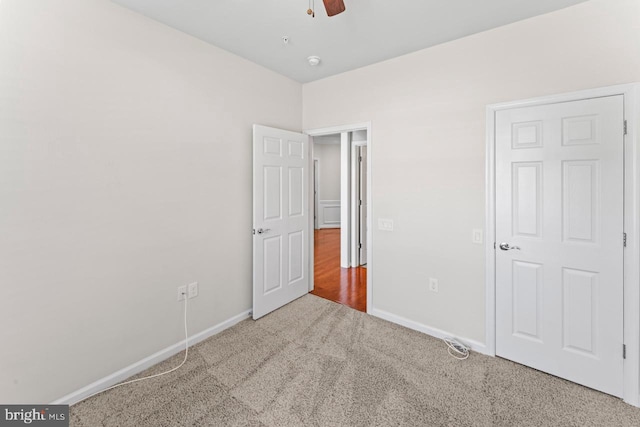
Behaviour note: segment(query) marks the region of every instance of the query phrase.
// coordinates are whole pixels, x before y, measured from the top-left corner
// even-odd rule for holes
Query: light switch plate
[[[379,218],[378,222],[378,226],[379,230],[389,231],[393,231],[394,227],[394,223],[392,219],[387,219]]]
[[[472,242],[476,244],[482,244],[483,240],[483,230],[481,229],[473,229],[472,234]]]

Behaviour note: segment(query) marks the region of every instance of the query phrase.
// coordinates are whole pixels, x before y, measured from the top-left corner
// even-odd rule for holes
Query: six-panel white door
[[[496,119],[496,355],[509,359],[592,388],[621,397],[623,388],[623,96],[600,98],[498,111]]]
[[[308,154],[309,144],[307,135],[258,125],[254,125],[253,132],[253,318],[257,319],[307,293],[309,286],[309,194],[308,185],[310,164]]]

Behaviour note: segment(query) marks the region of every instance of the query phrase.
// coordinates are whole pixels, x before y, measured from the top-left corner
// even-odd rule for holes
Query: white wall
[[[318,182],[318,228],[340,228],[341,224],[341,173],[340,134],[314,137],[314,158],[318,160],[319,173]]]
[[[367,131],[365,130],[358,130],[360,131],[356,131],[352,132],[352,142],[359,142],[366,141],[367,139],[367,134],[366,136]]]
[[[0,283],[3,291],[0,314],[0,403],[49,402],[183,339],[181,303],[176,302],[176,286],[199,281],[201,296],[190,301],[190,333],[196,333],[251,308],[251,124],[256,123],[300,131],[302,85],[104,0],[1,0],[0,9]]]
[[[373,231],[373,306],[421,324],[484,343],[484,246],[471,244],[472,229],[484,227],[485,175],[485,108],[487,104],[603,86],[640,81],[640,2],[636,0],[594,0],[575,6],[308,84],[303,85],[303,124],[305,129],[316,129],[346,123],[372,122],[372,182],[373,224],[377,224],[377,218],[395,219],[394,232]],[[439,293],[429,293],[428,277],[439,278]]]
[[[340,138],[338,134],[337,144],[314,144],[314,158],[319,159],[319,200],[340,200]]]

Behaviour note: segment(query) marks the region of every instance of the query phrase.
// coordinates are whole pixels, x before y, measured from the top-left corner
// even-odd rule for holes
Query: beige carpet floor
[[[115,389],[71,406],[71,426],[435,426],[640,426],[640,410],[612,397],[502,359],[473,354],[465,362],[452,359],[441,341],[314,296],[308,295],[257,321],[247,320],[193,347],[186,365],[172,374]],[[140,375],[158,373],[180,363],[182,353]]]

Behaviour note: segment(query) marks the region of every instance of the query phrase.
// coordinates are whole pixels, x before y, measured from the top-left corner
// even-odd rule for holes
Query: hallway
[[[340,228],[333,229],[322,229],[314,231],[314,278],[315,284],[313,294],[348,306],[359,311],[366,312],[366,279],[367,269],[363,267],[345,268],[340,268]]]

